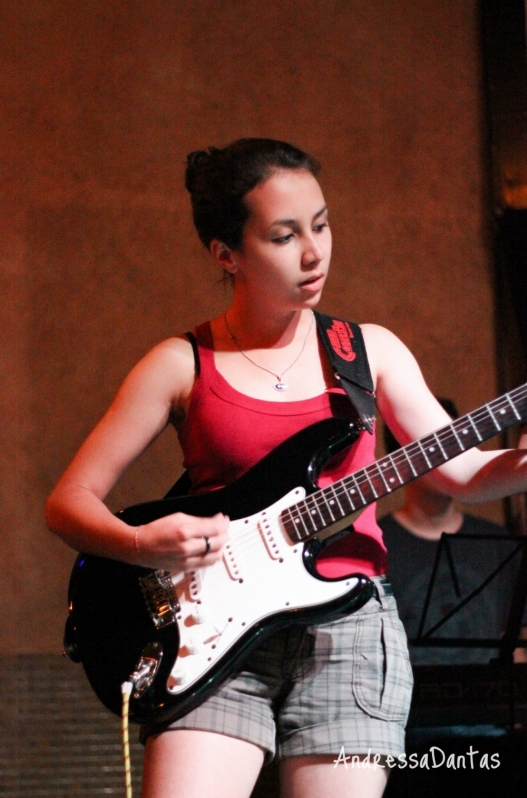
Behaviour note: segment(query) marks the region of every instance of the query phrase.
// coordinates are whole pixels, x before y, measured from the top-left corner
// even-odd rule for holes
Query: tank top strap
[[[199,403],[211,385],[217,373],[215,364],[212,334],[209,321],[200,324],[192,331],[195,341],[193,346],[196,370],[196,378],[192,389],[191,400],[191,407]]]
[[[216,373],[214,354],[213,340],[210,322],[207,321],[198,325],[194,331],[197,340],[199,363],[199,373],[204,376],[210,378]]]

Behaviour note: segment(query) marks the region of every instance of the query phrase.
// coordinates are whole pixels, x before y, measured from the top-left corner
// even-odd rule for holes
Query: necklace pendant
[[[282,381],[279,381],[273,385],[273,388],[278,391],[281,392],[288,390],[289,386],[288,384]]]

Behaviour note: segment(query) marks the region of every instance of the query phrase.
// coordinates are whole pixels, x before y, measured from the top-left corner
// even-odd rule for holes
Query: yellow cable
[[[121,724],[123,755],[125,778],[126,798],[132,798],[131,766],[130,759],[128,724],[129,705],[130,697],[133,687],[133,682],[125,682],[121,685],[122,699],[122,722]]]

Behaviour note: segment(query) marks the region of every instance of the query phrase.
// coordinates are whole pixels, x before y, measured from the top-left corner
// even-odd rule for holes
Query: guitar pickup
[[[170,572],[161,570],[156,570],[139,579],[140,586],[144,597],[149,614],[156,628],[159,629],[176,622],[176,616],[180,609],[179,604]]]
[[[280,532],[274,516],[271,520],[266,511],[264,511],[258,524],[258,528],[265,544],[268,553],[271,558],[277,560],[281,560],[283,556],[280,546]]]
[[[243,581],[239,558],[235,545],[232,539],[226,543],[223,552],[223,559],[228,573],[233,580],[239,582]]]

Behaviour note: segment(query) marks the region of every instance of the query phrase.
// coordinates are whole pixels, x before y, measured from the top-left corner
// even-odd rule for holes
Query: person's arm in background
[[[527,648],[517,648],[514,652],[514,663],[527,663]],[[522,429],[517,448],[522,449],[527,449],[527,426],[522,428]],[[524,623],[520,630],[519,637],[520,640],[527,640],[527,626],[525,623],[527,616],[527,610],[524,608]]]

